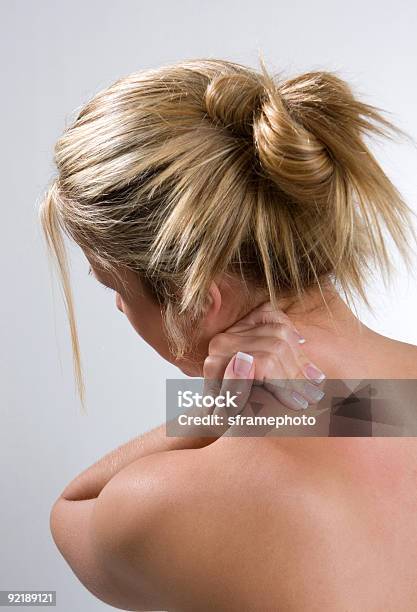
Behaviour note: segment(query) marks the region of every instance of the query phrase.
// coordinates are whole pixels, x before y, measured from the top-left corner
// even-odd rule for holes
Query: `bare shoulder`
[[[180,541],[184,551],[191,539],[198,537],[201,544],[209,545],[214,535],[218,539],[222,530],[224,538],[233,531],[245,511],[256,510],[259,506],[260,496],[267,486],[271,475],[269,464],[271,460],[268,450],[271,445],[269,439],[243,438],[223,438],[203,448],[159,452],[139,459],[120,471],[104,488],[98,498],[97,511],[98,518],[106,520],[108,516],[112,516],[111,538],[121,543],[124,535],[133,543],[135,534],[142,542],[144,538],[155,538],[161,543],[164,538],[164,555],[167,555],[166,543],[175,548],[174,539]],[[283,476],[284,470],[282,465],[275,475],[279,473]],[[236,503],[240,509],[236,512]]]
[[[417,603],[415,584],[415,537],[410,534],[410,521],[407,512],[397,520],[405,528],[393,533],[391,517],[398,511],[396,500],[400,494],[392,496],[392,482],[375,496],[373,470],[368,468],[369,478],[358,478],[356,443],[352,443],[352,452],[332,438],[283,439],[223,437],[205,448],[156,453],[131,464],[112,479],[100,494],[93,522],[98,554],[106,570],[106,576],[123,596],[121,608],[140,610],[227,610],[231,612],[250,609],[256,612],[271,609],[310,609],[311,605],[326,612],[361,608],[361,601],[373,601],[374,609],[383,609],[383,603],[395,587],[404,590],[404,597],[396,609],[415,610]],[[396,554],[395,567],[408,558],[409,574],[392,573],[393,549]],[[379,577],[372,582],[372,570],[381,560],[385,554],[383,588]],[[387,513],[378,513],[381,498],[389,505]],[[358,588],[352,593],[352,575]],[[368,480],[373,483],[368,494]]]
[[[247,439],[229,439],[224,442],[216,443],[204,448],[164,452],[150,455],[131,464],[110,481],[99,496],[95,511],[94,536],[97,543],[96,549],[110,573],[111,580],[116,580],[134,609],[171,609],[190,610],[201,609],[201,602],[211,600],[208,609],[235,610],[248,609],[248,592],[259,593],[259,585],[264,581],[264,591],[269,599],[276,588],[276,579],[271,579],[271,565],[275,552],[265,553],[277,539],[276,502],[271,497],[267,481],[271,467],[256,460],[251,446],[261,446]],[[250,609],[263,610],[269,606],[261,591],[257,598],[259,606]],[[265,521],[266,515],[273,516],[273,520]],[[265,451],[269,443],[263,439]]]

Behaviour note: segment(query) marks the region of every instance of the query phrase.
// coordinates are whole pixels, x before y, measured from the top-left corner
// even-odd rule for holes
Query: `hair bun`
[[[353,157],[364,153],[364,146],[360,134],[369,130],[370,122],[362,120],[361,113],[369,113],[369,108],[355,99],[347,83],[332,73],[320,71],[306,73],[277,85],[272,78],[264,74],[267,97],[264,102],[261,113],[257,116],[254,126],[254,141],[261,166],[269,177],[276,182],[283,191],[296,201],[327,204],[334,175],[337,170],[348,169]],[[346,159],[346,151],[350,151],[352,159]]]
[[[361,149],[360,130],[360,120],[357,103],[346,82],[330,72],[310,72],[278,83],[265,69],[262,73],[245,71],[234,66],[231,72],[229,65],[228,70],[213,75],[206,89],[203,103],[205,111],[211,120],[225,127],[233,133],[250,139],[253,143],[256,163],[262,174],[274,182],[293,202],[325,204],[328,200],[336,167],[336,161],[340,159],[340,151],[346,150],[346,144],[350,143],[353,152]]]
[[[215,76],[208,85],[205,96],[204,103],[206,113],[212,120],[223,125],[237,135],[253,137],[253,121],[254,115],[261,104],[264,93],[263,85],[256,76],[238,71],[234,73],[222,73]]]

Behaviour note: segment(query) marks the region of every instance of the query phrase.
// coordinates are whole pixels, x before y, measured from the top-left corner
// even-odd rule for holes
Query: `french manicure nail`
[[[233,368],[234,374],[240,377],[244,377],[248,375],[252,367],[253,361],[253,356],[242,352],[237,352],[235,358]]]
[[[308,393],[312,401],[318,402],[325,396],[325,392],[318,388],[314,388],[316,389],[309,389]]]
[[[304,344],[306,341],[306,340],[302,334],[296,329],[294,329],[295,335],[296,335],[298,339],[298,343],[300,344]]]
[[[304,367],[304,372],[307,377],[317,383],[319,383],[323,381],[326,377],[326,375],[320,370],[311,363]]]
[[[292,391],[291,397],[299,404],[301,408],[306,409],[308,408],[308,402],[302,395],[295,391],[293,393]]]

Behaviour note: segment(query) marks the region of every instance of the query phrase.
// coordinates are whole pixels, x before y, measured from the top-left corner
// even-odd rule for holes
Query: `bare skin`
[[[84,472],[68,485],[51,510],[51,528],[56,544],[82,583],[104,602],[123,609],[184,611],[207,610],[266,610],[342,612],[417,610],[417,442],[412,438],[167,438],[162,426],[121,446]],[[307,296],[304,304],[284,300],[280,306],[290,322],[284,326],[265,320],[251,327],[237,325],[246,315],[236,297],[236,287],[221,280],[213,286],[200,344],[195,354],[176,364],[188,374],[222,376],[227,362],[237,350],[254,353],[256,374],[282,376],[290,335],[283,337],[283,330],[293,326],[307,339],[296,359],[301,368],[292,375],[300,379],[307,357],[331,378],[417,378],[417,347],[386,338],[363,326],[338,297],[328,294],[332,319],[316,291]],[[165,358],[171,358],[160,329],[159,310],[134,288],[133,279],[126,273],[129,291],[95,269],[96,278],[115,288],[117,305],[140,334]],[[265,349],[267,341],[277,348],[277,340],[285,345],[281,360]]]

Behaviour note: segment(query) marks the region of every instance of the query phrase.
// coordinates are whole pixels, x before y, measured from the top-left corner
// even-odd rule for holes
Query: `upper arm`
[[[187,588],[186,583],[191,578],[185,567],[188,563],[192,564],[197,556],[190,549],[195,544],[186,532],[198,527],[196,514],[180,513],[184,501],[191,497],[189,478],[192,467],[199,463],[194,454],[200,451],[187,449],[157,453],[138,459],[116,474],[104,487],[96,499],[70,500],[60,497],[54,505],[51,514],[51,529],[55,543],[78,578],[90,592],[110,605],[124,609],[137,610],[168,609],[172,610],[172,604]],[[185,571],[182,577],[177,562],[182,563]],[[181,580],[186,581],[181,588]]]
[[[213,465],[204,449],[160,453],[130,466],[117,475],[103,490],[98,499],[93,516],[94,537],[101,562],[113,583],[123,595],[123,606],[138,610],[178,610],[215,609],[240,610],[248,606],[248,593],[257,592],[267,575],[263,575],[263,565],[266,561],[263,551],[271,546],[267,529],[262,533],[258,529],[264,511],[256,496],[256,484],[252,487],[254,495],[248,495],[247,480],[236,465],[229,466],[220,461]]]
[[[192,569],[202,572],[203,564],[200,558],[200,550],[195,550],[197,533],[202,533],[201,508],[196,507],[190,512],[195,494],[192,473],[201,461],[198,450],[188,449],[158,453],[136,461],[120,472],[106,485],[98,497],[91,516],[91,533],[96,555],[100,560],[100,571],[104,573],[118,593],[109,603],[128,609],[141,610],[161,609],[177,610],[176,603],[181,601],[180,610],[195,609],[195,604],[187,606],[183,599],[184,595],[192,598]]]
[[[213,462],[205,448],[157,453],[135,461],[114,476],[95,500],[85,500],[68,504],[84,504],[84,519],[80,518],[77,526],[74,514],[66,516],[72,522],[74,533],[64,545],[63,553],[79,578],[91,592],[110,605],[131,610],[171,610],[219,609],[238,610],[247,607],[247,596],[261,588],[265,555],[261,552],[270,546],[269,534],[259,531],[263,511],[256,494],[257,482],[249,475],[252,491],[248,496],[247,468],[230,461],[230,457]]]
[[[157,525],[161,511],[166,503],[168,483],[164,467],[175,461],[175,456],[178,451],[168,451],[145,457],[133,462],[113,477],[103,489],[97,499],[91,517],[91,536],[97,559],[99,559],[100,571],[114,587],[115,593],[111,603],[125,609],[138,610],[146,610],[157,609],[158,590],[153,587],[154,576],[149,566],[150,556],[147,547],[151,530]]]

